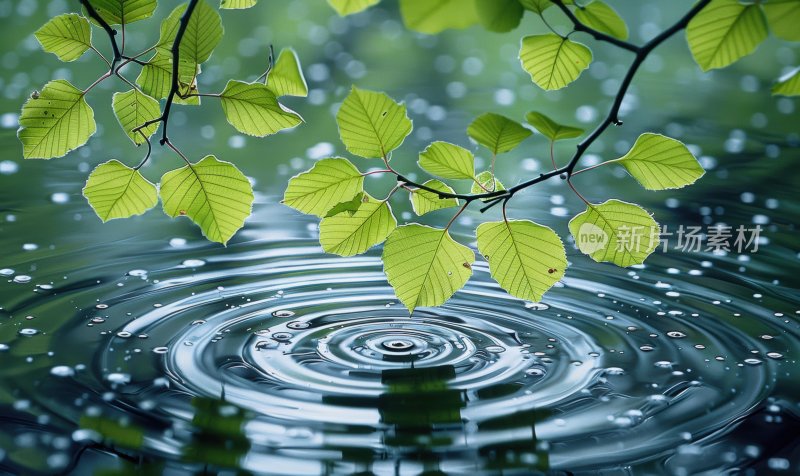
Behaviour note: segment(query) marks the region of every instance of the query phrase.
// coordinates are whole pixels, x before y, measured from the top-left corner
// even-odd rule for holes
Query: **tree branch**
[[[110,70],[113,71],[114,67],[122,58],[122,54],[116,40],[117,31],[112,28],[99,14],[89,1],[90,0],[79,0],[86,10],[90,17],[96,21],[106,32],[110,40],[114,56],[111,62]]]
[[[578,20],[572,11],[564,4],[562,0],[551,0],[570,20],[573,24],[575,31],[587,33],[599,41],[604,41],[612,44],[618,47],[638,54],[641,48],[631,43],[614,37],[589,27]]]

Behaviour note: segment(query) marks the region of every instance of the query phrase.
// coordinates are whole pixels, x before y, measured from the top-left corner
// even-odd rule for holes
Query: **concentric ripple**
[[[729,427],[769,401],[787,411],[780,403],[797,351],[796,302],[772,297],[769,310],[760,303],[729,298],[741,293],[728,275],[724,292],[702,286],[725,272],[723,264],[672,280],[670,274],[642,268],[616,276],[598,275],[604,268],[576,269],[539,305],[510,298],[489,280],[485,265],[476,265],[474,280],[443,307],[407,313],[387,285],[376,257],[334,258],[323,255],[312,242],[294,240],[246,246],[200,260],[185,251],[172,268],[133,271],[97,287],[34,288],[47,299],[17,306],[34,315],[70,300],[79,310],[61,325],[38,326],[38,317],[21,323],[6,352],[12,359],[28,359],[47,373],[40,386],[24,395],[31,412],[59,415],[64,427],[87,427],[98,433],[73,437],[76,449],[88,441],[120,444],[122,437],[91,419],[104,418],[144,432],[136,451],[172,461],[176,468],[191,462],[204,430],[241,445],[212,458],[205,449],[200,460],[266,474],[317,474],[356,471],[415,473],[432,467],[458,475],[508,468],[581,470],[669,464],[677,468],[700,465],[700,457],[668,458],[679,447],[736,446],[725,439]],[[68,342],[72,353],[47,357],[48,344]],[[58,383],[60,394],[55,400],[41,391]]]

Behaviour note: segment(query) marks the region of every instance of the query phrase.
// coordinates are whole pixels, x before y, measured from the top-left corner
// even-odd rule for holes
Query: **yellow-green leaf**
[[[102,19],[111,25],[120,24],[127,24],[148,18],[152,15],[157,6],[157,0],[89,0]]]
[[[388,203],[384,201],[379,201],[365,194],[361,204],[353,214],[343,212],[333,216],[323,218],[319,226],[321,246],[325,252],[345,256],[351,256],[363,253],[372,247],[383,242],[391,231],[395,229],[397,224]]]
[[[550,0],[519,0],[520,4],[526,9],[534,12],[541,15],[543,11],[550,7],[554,5]],[[567,1],[563,3],[568,3]]]
[[[376,158],[387,157],[390,152],[401,145],[412,129],[412,124],[406,113],[406,109],[404,105],[397,103],[384,93],[364,90],[353,87],[350,93],[342,104],[337,114],[337,122],[341,139],[348,151],[356,155],[367,158]]]
[[[252,187],[248,179],[231,163],[218,160],[216,157],[209,155],[198,162],[166,173],[161,180],[159,193],[165,213],[171,217],[186,216],[199,226],[204,234],[209,240],[225,244],[244,224],[245,219],[250,216],[254,197]]]
[[[63,156],[72,150],[84,145],[96,130],[93,110],[85,101],[83,93],[65,80],[55,80],[46,84],[41,93],[28,99],[23,106],[19,122],[20,126],[18,136],[23,145],[23,156],[28,159],[49,159]]]
[[[339,158],[320,159],[311,169],[290,179],[282,203],[301,212],[323,217],[336,205],[351,199],[363,190],[364,177],[356,167],[347,159]]]
[[[583,70],[587,68],[592,60],[591,50],[584,45],[551,33],[549,34],[529,36],[523,38],[520,53],[520,58],[523,68],[530,74],[532,79],[537,85],[546,90],[554,90],[561,89],[577,79]]]
[[[601,32],[622,40],[627,40],[629,35],[628,28],[625,22],[614,9],[607,4],[599,0],[595,0],[587,5],[579,7],[574,11],[575,15],[584,25]]]
[[[420,216],[433,211],[448,208],[459,206],[459,200],[455,198],[442,198],[436,193],[422,189],[416,189],[410,194],[410,198],[414,212]],[[451,187],[436,179],[426,181],[423,185],[438,191],[448,193],[456,193]]]
[[[70,62],[80,58],[91,46],[91,29],[89,21],[85,18],[76,14],[64,14],[53,18],[34,33],[44,51],[55,54],[61,61]]]
[[[220,9],[246,9],[255,6],[258,0],[220,0]]]
[[[340,16],[346,16],[360,12],[378,3],[381,0],[327,0],[329,4],[335,9]]]
[[[431,174],[444,178],[472,180],[475,176],[474,165],[474,156],[470,151],[462,147],[449,143],[441,141],[437,141],[429,145],[419,156],[418,165]]]
[[[641,135],[627,154],[615,161],[619,163],[645,188],[649,190],[660,190],[680,188],[693,183],[704,175],[705,171],[696,158],[682,142],[659,134],[647,133]]]
[[[537,129],[540,133],[548,138],[552,141],[556,141],[564,139],[569,139],[578,137],[584,133],[584,130],[576,127],[559,124],[543,114],[538,112],[529,112],[526,116],[527,122]]]
[[[789,41],[800,41],[800,0],[767,0],[760,3],[765,13],[770,29],[775,36],[781,39]]]
[[[274,93],[264,83],[247,83],[231,79],[220,96],[222,107],[228,122],[239,131],[249,135],[261,137],[276,133],[282,130],[292,128],[302,123],[302,118],[295,112],[285,107],[279,103]]]
[[[800,68],[797,68],[780,78],[776,84],[772,88],[772,95],[795,96],[800,95]]]
[[[483,171],[476,176],[471,187],[471,194],[480,194],[488,192],[501,191],[505,190],[504,185],[489,171]]]
[[[479,22],[474,0],[400,0],[400,10],[404,23],[409,29],[428,34],[435,34],[447,29],[464,29]]]
[[[144,143],[146,139],[152,136],[159,127],[159,123],[150,124],[136,132],[131,132],[137,127],[142,125],[148,121],[157,119],[161,113],[159,103],[154,99],[135,89],[122,93],[114,93],[112,101],[112,106],[115,114],[121,126],[130,139],[137,145]]]
[[[523,16],[524,10],[519,0],[475,0],[478,17],[483,26],[488,30],[496,32],[508,32],[518,27]]]
[[[610,262],[622,267],[640,264],[658,247],[660,229],[658,224],[647,211],[636,205],[618,200],[609,200],[601,204],[589,205],[587,210],[575,216],[569,223],[569,229],[580,251],[588,255],[597,262]]]
[[[142,67],[139,75],[136,80],[136,84],[140,86],[143,92],[149,96],[157,99],[161,99],[167,97],[171,85],[172,63],[170,54],[166,53],[158,52]]]
[[[109,220],[143,214],[157,204],[158,198],[156,186],[144,178],[138,170],[128,167],[116,160],[111,160],[96,167],[89,176],[83,191],[84,196],[99,218],[104,222]]]
[[[562,241],[552,229],[527,220],[509,220],[511,221],[486,222],[479,225],[477,229],[477,243],[480,253],[484,255],[489,264],[491,276],[512,296],[531,301],[540,301],[544,293],[563,277],[567,266],[566,252]]]
[[[712,0],[702,11],[689,22],[686,32],[690,49],[696,61],[704,71],[724,67],[753,52],[767,37],[767,27],[763,12],[757,4],[745,5],[736,0]]]
[[[398,298],[412,313],[416,308],[424,306],[438,306],[447,301],[454,293],[465,285],[472,273],[472,265],[475,260],[474,252],[469,248],[456,242],[447,231],[417,224],[410,224],[398,228],[390,234],[384,247],[382,258],[386,275]]]
[[[191,15],[179,49],[179,53],[181,65],[180,72],[181,80],[188,81],[197,74],[197,66],[208,60],[224,33],[220,13],[204,0],[199,0]],[[179,29],[180,20],[188,5],[184,3],[175,8],[168,17],[163,20],[160,29],[160,36],[156,48],[162,53],[169,55],[174,40]]]
[[[308,94],[308,87],[300,66],[299,60],[295,51],[290,48],[285,48],[280,53],[274,66],[268,75],[266,82],[267,86],[274,92],[277,97],[286,96],[295,96],[306,97]]]
[[[507,152],[512,150],[533,133],[517,122],[499,114],[491,113],[485,113],[477,118],[468,126],[467,134],[479,144],[490,150],[493,155]]]

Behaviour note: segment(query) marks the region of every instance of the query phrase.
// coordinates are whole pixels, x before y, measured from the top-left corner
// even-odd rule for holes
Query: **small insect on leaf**
[[[40,95],[39,91],[38,90],[34,90],[31,94],[30,98],[31,97],[33,99],[39,99]]]
[[[464,267],[468,269],[472,269],[472,265],[468,262],[465,262],[461,265]]]
[[[185,216],[187,214],[186,210],[180,210],[179,214],[182,216]]]

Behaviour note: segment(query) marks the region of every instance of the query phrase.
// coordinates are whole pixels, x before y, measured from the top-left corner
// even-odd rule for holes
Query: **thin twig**
[[[574,13],[566,7],[562,0],[551,0],[555,5],[561,9],[564,14],[568,17],[573,24],[575,31],[587,33],[597,40],[600,41],[604,41],[613,44],[618,47],[638,54],[641,48],[631,43],[614,37],[589,27],[578,20]]]

